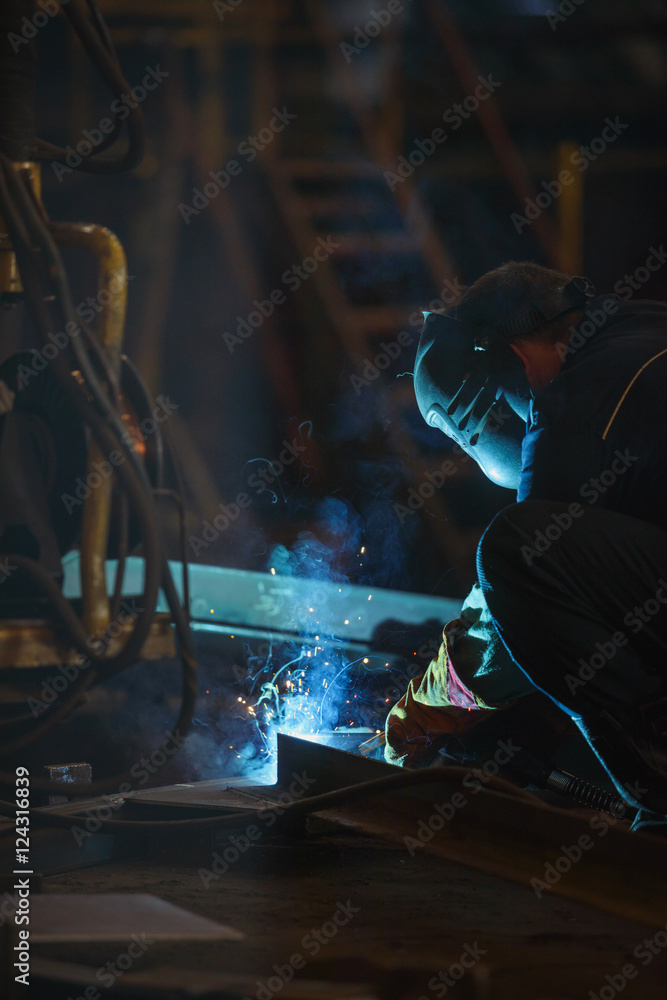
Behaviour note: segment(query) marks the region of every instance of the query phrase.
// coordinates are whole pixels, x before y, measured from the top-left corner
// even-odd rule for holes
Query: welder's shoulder
[[[576,416],[588,423],[587,415],[596,423],[613,412],[622,397],[630,407],[639,404],[643,407],[662,404],[664,383],[667,372],[667,303],[648,302],[624,303],[602,329],[596,331],[589,341],[583,340],[589,328],[582,324],[579,337],[572,337],[570,355],[566,357],[561,374],[543,393],[538,409],[547,420]],[[629,394],[635,383],[639,383],[634,394]]]

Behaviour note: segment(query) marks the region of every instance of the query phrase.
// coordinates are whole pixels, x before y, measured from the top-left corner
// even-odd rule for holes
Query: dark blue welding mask
[[[585,307],[595,293],[588,279],[575,277],[566,285],[537,297],[523,310],[511,314],[495,327],[478,326],[459,318],[457,306],[443,313],[426,313],[417,353],[414,372],[415,393],[421,413],[428,424],[439,428],[469,454],[492,481],[508,488],[517,489],[521,470],[521,449],[531,396],[531,391],[523,363],[508,342],[513,338],[528,334],[573,309]]]

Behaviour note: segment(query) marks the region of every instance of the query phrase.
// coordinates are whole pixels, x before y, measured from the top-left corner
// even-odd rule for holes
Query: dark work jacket
[[[623,302],[615,295],[601,295],[591,302],[568,346],[560,374],[534,398],[522,450],[522,470],[517,500],[546,499],[596,506],[639,518],[667,530],[667,304],[649,301]]]

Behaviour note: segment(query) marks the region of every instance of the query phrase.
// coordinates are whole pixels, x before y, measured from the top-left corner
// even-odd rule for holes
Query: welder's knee
[[[553,510],[554,503],[536,500],[511,504],[498,513],[486,529],[479,543],[477,553],[477,569],[479,581],[483,589],[505,578],[519,566],[530,567],[525,557],[525,548],[527,540],[532,538],[537,530],[546,523]]]

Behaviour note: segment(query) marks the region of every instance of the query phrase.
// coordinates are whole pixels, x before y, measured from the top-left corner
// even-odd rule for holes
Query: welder
[[[625,801],[650,818],[667,816],[667,427],[663,402],[667,379],[667,304],[650,301],[624,301],[615,294],[597,295],[590,282],[527,262],[509,262],[479,278],[452,310],[426,314],[415,363],[415,391],[421,414],[473,457],[491,480],[516,491],[516,502],[501,510],[484,532],[477,551],[477,585],[458,620],[445,628],[443,647],[424,677],[416,679],[386,721],[386,759],[409,766],[422,761],[440,731],[465,732],[486,713],[469,709],[502,708],[539,690],[577,725]]]

